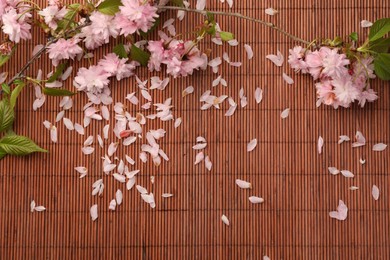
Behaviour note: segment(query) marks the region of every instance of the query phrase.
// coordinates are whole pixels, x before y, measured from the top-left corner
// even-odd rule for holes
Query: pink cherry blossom
[[[297,72],[301,71],[303,73],[307,73],[307,63],[303,60],[306,49],[305,49],[300,46],[295,46],[294,48],[289,50],[290,55],[289,56],[288,61],[291,67]]]
[[[120,30],[120,34],[127,36],[136,32],[139,31],[147,32],[152,26],[158,16],[156,12],[159,10],[155,7],[150,5],[148,1],[134,0],[122,0],[123,6],[120,6],[120,12],[118,12],[115,18],[116,23]]]
[[[84,91],[93,94],[97,94],[104,93],[104,91],[108,86],[109,82],[109,78],[111,74],[107,72],[100,66],[91,66],[89,69],[85,68],[80,68],[74,80],[74,84],[76,88],[80,91]]]
[[[119,31],[117,27],[116,21],[114,20],[113,16],[106,15],[99,12],[93,12],[89,18],[92,24],[81,29],[81,33],[79,36],[84,39],[85,45],[87,49],[94,49],[103,45],[109,43],[109,38],[112,37],[117,38]]]
[[[342,77],[335,79],[332,80],[332,84],[334,87],[334,93],[336,97],[340,103],[340,105],[347,108],[354,101],[359,98],[359,91],[353,84],[351,76],[347,74]]]
[[[66,14],[68,10],[64,7],[61,9],[56,5],[49,5],[49,6],[45,8],[38,12],[38,14],[44,17],[45,22],[49,27],[50,28],[54,30],[57,28],[57,22],[62,19],[63,19]]]
[[[99,61],[98,66],[102,66],[103,70],[111,74],[111,76],[116,76],[117,80],[119,81],[124,78],[127,78],[133,75],[134,75],[134,71],[136,67],[136,66],[140,65],[136,62],[126,63],[128,60],[127,58],[123,58],[121,59],[114,53],[110,53],[105,56],[105,58]]]
[[[21,39],[24,40],[31,39],[31,31],[30,33],[31,26],[28,22],[31,17],[31,13],[25,13],[19,14],[16,9],[12,8],[6,12],[2,17],[3,26],[2,27],[3,32],[9,36],[9,38],[12,42],[19,43]]]
[[[347,73],[348,75],[348,68],[345,66],[350,64],[350,61],[347,59],[345,54],[340,54],[338,53],[338,49],[333,49],[329,51],[328,51],[326,55],[323,59],[323,65],[324,69],[323,69],[322,73],[330,77],[344,77]]]
[[[56,42],[54,43],[49,46],[47,51],[49,55],[50,60],[51,59],[54,66],[57,66],[61,60],[66,59],[73,59],[79,54],[83,53],[83,52],[82,48],[77,44],[80,42],[80,39],[74,39],[74,38],[66,40],[62,38],[61,38]]]
[[[373,89],[368,89],[362,92],[361,93],[358,99],[359,99],[359,105],[362,107],[364,107],[365,103],[368,102],[372,102],[378,99],[378,97],[376,93]]]

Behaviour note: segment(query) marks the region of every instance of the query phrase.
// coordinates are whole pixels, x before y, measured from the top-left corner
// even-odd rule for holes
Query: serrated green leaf
[[[9,129],[12,125],[14,121],[14,110],[11,108],[9,103],[8,100],[3,100],[1,101],[0,102],[0,132],[3,132]]]
[[[24,136],[14,135],[9,135],[11,136],[6,136],[1,139],[0,142],[0,149],[2,149],[6,154],[13,155],[21,156],[29,154],[36,152],[48,152],[37,145],[30,139]]]
[[[10,88],[8,84],[4,83],[1,85],[2,87],[3,92],[9,95],[10,93]]]
[[[53,74],[47,81],[47,83],[51,83],[57,80],[60,75],[62,75],[63,72],[66,68],[68,64],[68,62],[63,63],[59,64],[56,68],[56,70]]]
[[[356,32],[352,32],[349,36],[349,37],[351,40],[356,42],[357,40],[358,42],[358,33]]]
[[[69,91],[69,90],[64,89],[48,88],[44,87],[43,89],[43,93],[46,95],[51,96],[72,96],[76,94],[78,94],[77,93]]]
[[[14,83],[16,86],[12,92],[11,93],[10,101],[10,105],[12,109],[15,107],[17,99],[19,95],[22,90],[26,85],[24,81],[19,80],[15,80]]]
[[[117,45],[113,48],[113,52],[121,58],[127,58],[128,56],[128,55],[123,44],[119,44]]]
[[[234,39],[234,34],[233,34],[229,32],[220,31],[222,32],[219,33],[222,40],[225,41],[229,41]]]
[[[109,15],[115,15],[119,10],[119,6],[121,6],[122,5],[121,0],[105,0],[97,7],[98,11],[104,14]]]
[[[138,61],[141,65],[146,66],[148,63],[150,56],[150,54],[142,50],[136,46],[134,45],[132,45],[131,50],[131,59],[135,61]]]
[[[375,58],[374,63],[374,67],[375,73],[380,79],[385,80],[390,80],[390,53],[379,53]]]
[[[372,42],[381,38],[389,32],[390,32],[390,18],[384,18],[379,20],[378,20],[374,23],[370,29],[369,37],[369,41]]]
[[[390,37],[388,38],[381,38],[371,43],[369,49],[375,52],[380,53],[385,53],[389,52],[390,46]]]

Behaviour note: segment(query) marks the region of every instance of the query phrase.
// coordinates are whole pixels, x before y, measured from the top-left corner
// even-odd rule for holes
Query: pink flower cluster
[[[165,64],[167,67],[167,73],[174,77],[192,75],[193,71],[201,69],[206,69],[207,65],[207,55],[203,53],[198,49],[193,41],[182,41],[170,39],[155,41],[149,41],[147,48],[151,54],[148,65],[149,68],[152,72],[153,70],[160,71],[161,69],[161,64]]]
[[[91,50],[101,46],[109,42],[110,37],[116,38],[119,35],[127,36],[141,31],[146,32],[150,29],[158,16],[156,7],[150,5],[148,1],[134,0],[122,0],[123,6],[120,7],[120,11],[114,16],[105,15],[99,12],[93,12],[88,19],[91,21],[91,25],[84,27],[79,37],[84,38],[86,48]]]
[[[30,12],[28,12],[29,6],[25,4],[18,6],[19,1],[9,0],[0,0],[0,16],[2,23],[2,29],[4,34],[8,35],[10,41],[18,43],[23,40],[31,39],[31,26],[29,23],[32,16]]]
[[[362,107],[368,102],[373,102],[378,98],[374,90],[370,88],[369,80],[376,77],[373,70],[373,58],[369,56],[360,58],[352,62],[342,53],[336,48],[332,49],[327,47],[322,47],[318,50],[312,51],[304,49],[300,46],[295,46],[290,52],[288,61],[292,68],[297,72],[308,73],[317,81],[316,86],[318,100],[318,104],[332,105],[334,108],[343,107],[349,107],[354,101],[358,101]]]
[[[80,91],[84,91],[87,93],[89,100],[95,104],[112,104],[112,99],[110,96],[111,92],[108,86],[110,82],[110,77],[116,77],[118,81],[124,78],[134,75],[135,68],[139,65],[137,62],[133,62],[127,63],[128,59],[124,58],[120,59],[116,54],[110,53],[103,58],[99,61],[98,65],[92,66],[88,68],[80,68],[74,80],[74,86]]]
[[[66,59],[73,59],[78,55],[82,54],[83,50],[78,44],[80,41],[80,39],[74,39],[74,38],[66,40],[62,38],[61,37],[58,41],[48,46],[48,50],[47,51],[49,55],[50,60],[51,59],[54,66],[57,66],[61,60]]]

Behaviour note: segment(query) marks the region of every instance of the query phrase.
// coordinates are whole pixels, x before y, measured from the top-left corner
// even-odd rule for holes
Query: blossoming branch
[[[241,18],[270,27],[305,46],[298,46],[290,50],[289,62],[294,71],[311,75],[316,82],[318,102],[335,107],[348,107],[356,100],[362,106],[377,99],[377,95],[370,85],[370,80],[377,76],[385,81],[390,79],[390,69],[389,39],[387,35],[390,30],[390,19],[381,19],[373,24],[368,38],[362,46],[358,46],[359,40],[357,34],[351,34],[349,40],[341,38],[307,41],[292,35],[271,23],[239,14],[205,10],[206,0],[198,0],[194,10],[187,1],[177,0],[144,1],[136,0],[109,0],[92,3],[63,5],[60,0],[50,0],[48,6],[41,8],[32,1],[12,0],[0,0],[0,15],[2,31],[6,37],[0,46],[0,66],[10,59],[18,44],[23,40],[31,40],[31,26],[39,26],[48,37],[48,42],[35,48],[31,60],[5,83],[8,76],[6,72],[0,74],[3,98],[0,104],[0,132],[6,133],[0,141],[0,159],[7,154],[22,155],[38,151],[45,151],[28,138],[16,135],[11,131],[14,115],[13,111],[18,95],[26,85],[31,84],[35,87],[36,100],[33,107],[35,111],[44,104],[47,96],[63,96],[62,107],[71,107],[71,98],[76,92],[62,88],[64,83],[72,73],[72,62],[89,57],[91,51],[109,43],[111,39],[119,39],[120,43],[96,64],[91,64],[88,68],[80,67],[72,83],[77,91],[86,93],[90,102],[86,105],[85,110],[93,110],[95,106],[112,104],[110,80],[119,80],[136,75],[137,66],[147,66],[150,71],[166,71],[172,78],[191,76],[196,70],[205,70],[209,65],[215,73],[222,61],[220,57],[210,60],[208,53],[199,50],[199,42],[209,35],[216,44],[227,42],[231,45],[237,44],[233,34],[222,30],[216,20],[215,16],[222,15]],[[191,34],[177,34],[172,19],[161,21],[160,13],[166,10],[177,10],[177,19],[182,20],[187,12],[197,12],[205,18],[203,23]],[[44,78],[42,70],[36,76],[28,75],[27,70],[34,60],[46,52],[55,69]],[[125,121],[117,124],[114,131],[118,138],[125,137],[128,131],[136,133],[139,126]],[[170,78],[163,80],[152,78],[151,90],[157,88],[164,89]],[[161,23],[168,33],[159,30],[157,39],[150,39],[150,32],[156,29]],[[144,82],[136,77],[137,82],[145,98],[149,99]],[[241,67],[241,62],[232,61],[225,52],[223,59],[232,66]],[[211,103],[206,101],[206,107],[217,105],[227,97],[214,98]],[[163,121],[172,119],[169,109],[158,115]],[[268,57],[278,66],[284,61],[280,55]],[[57,140],[55,126],[46,124],[52,133],[52,139]],[[253,56],[252,48],[245,46],[248,56]],[[273,9],[266,9],[267,14],[274,15],[277,11]],[[92,113],[84,123],[86,127],[93,118]],[[286,82],[291,82],[291,78],[285,75]],[[223,79],[219,78],[218,82],[223,83]],[[258,92],[259,99],[262,92]],[[233,3],[229,0],[230,7]]]

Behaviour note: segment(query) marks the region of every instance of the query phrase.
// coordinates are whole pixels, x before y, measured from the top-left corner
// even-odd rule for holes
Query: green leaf
[[[17,135],[9,135],[11,136],[6,136],[1,139],[0,142],[0,149],[4,151],[6,154],[13,155],[21,156],[29,154],[35,152],[48,152],[37,145],[30,139],[26,137]]]
[[[384,18],[379,20],[378,20],[374,23],[370,29],[369,37],[369,41],[372,42],[381,38],[385,35],[390,31],[390,18]]]
[[[8,84],[4,83],[1,85],[2,87],[3,92],[9,95],[10,93],[10,86]]]
[[[386,53],[389,51],[390,47],[390,38],[381,38],[371,43],[370,44],[369,50],[371,50],[378,53]]]
[[[150,56],[150,54],[149,53],[144,51],[133,44],[131,48],[131,59],[135,61],[138,61],[141,65],[146,66],[148,63]]]
[[[128,56],[128,55],[123,44],[119,44],[117,45],[113,48],[113,52],[121,58],[127,58]]]
[[[0,159],[1,159],[7,155],[7,154],[4,150],[0,148]]]
[[[69,91],[69,90],[64,89],[48,88],[44,87],[43,89],[43,93],[46,95],[51,96],[72,96],[76,94],[78,94],[77,93]]]
[[[53,74],[47,81],[47,83],[51,83],[57,80],[60,75],[62,75],[63,71],[64,71],[68,64],[68,62],[64,62],[66,63],[59,64],[56,69],[56,70]]]
[[[358,42],[358,36],[357,32],[352,32],[349,36],[349,37],[351,40],[356,42],[357,40]]]
[[[97,7],[98,11],[104,14],[109,15],[115,15],[119,10],[119,6],[121,6],[122,5],[121,0],[106,0],[103,2]]]
[[[57,22],[57,27],[56,31],[66,30],[72,23],[76,25],[76,21],[74,21],[75,16],[77,15],[80,7],[80,4],[72,4],[67,7],[68,11],[69,10],[65,15],[63,19]]]
[[[181,7],[184,6],[183,0],[170,0],[170,1],[173,5]]]
[[[229,41],[234,39],[234,34],[233,34],[229,32],[220,31],[222,32],[219,33],[222,40],[225,41]]]
[[[10,105],[12,109],[15,107],[16,103],[16,101],[19,95],[22,90],[26,85],[24,81],[20,80],[15,80],[14,83],[16,86],[12,92],[11,93],[10,101]]]
[[[0,55],[0,67],[2,66],[10,59],[11,55]]]
[[[0,102],[0,132],[4,132],[5,131],[11,127],[14,121],[14,110],[11,108],[9,103],[8,100],[3,100],[1,101]]]
[[[390,80],[390,53],[379,53],[375,58],[374,63],[374,67],[375,73],[380,79],[385,80]]]

